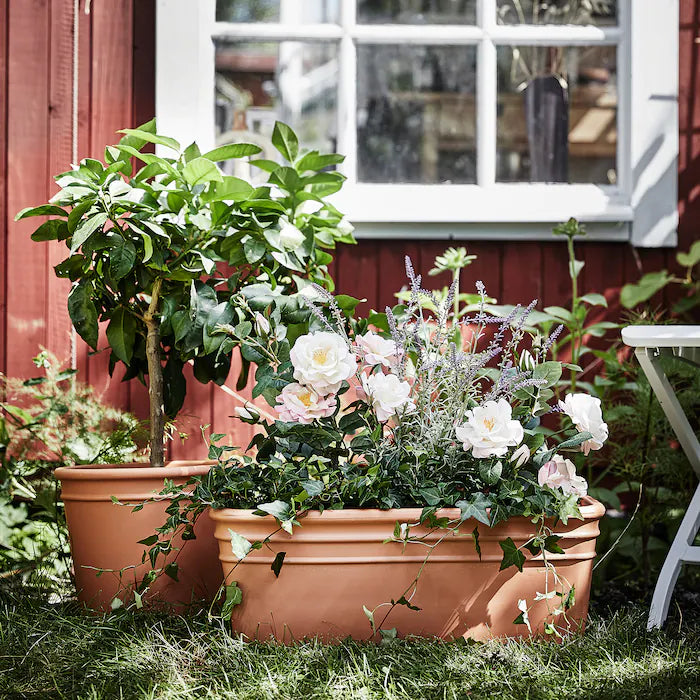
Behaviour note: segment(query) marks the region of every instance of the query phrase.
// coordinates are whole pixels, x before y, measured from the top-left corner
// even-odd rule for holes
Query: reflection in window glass
[[[304,147],[333,153],[336,147],[337,115],[337,77],[338,71],[337,44],[330,42],[269,42],[265,43],[216,40],[216,88],[215,105],[217,145],[242,141],[255,143],[263,148],[261,158],[278,159],[279,155],[270,142],[275,120],[284,121],[296,131]]]
[[[615,184],[617,180],[616,148],[617,144],[617,93],[616,48],[608,46],[580,47],[523,47],[499,47],[498,59],[497,180],[509,182],[557,182]]]
[[[363,44],[358,47],[357,124],[358,180],[364,182],[409,183],[474,183],[476,171],[475,82],[476,49],[472,46],[460,47]]]
[[[617,24],[617,0],[497,0],[498,24],[566,24],[607,26]]]
[[[361,23],[380,24],[385,23],[408,24],[476,24],[476,0],[358,0],[357,7],[357,21]]]
[[[331,22],[337,23],[339,19],[339,6],[340,0],[217,0],[216,7],[216,21],[227,22],[258,22],[321,23]],[[195,2],[201,0],[191,0]]]

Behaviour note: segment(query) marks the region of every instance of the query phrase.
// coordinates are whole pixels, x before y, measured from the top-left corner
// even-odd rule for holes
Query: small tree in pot
[[[93,350],[98,350],[99,324],[105,321],[111,372],[119,362],[126,366],[125,379],[148,380],[150,404],[150,451],[152,467],[164,467],[165,417],[175,418],[185,399],[184,363],[192,362],[197,380],[223,384],[229,373],[233,349],[266,327],[265,317],[255,319],[251,304],[265,312],[264,300],[274,296],[287,324],[303,321],[308,313],[299,298],[300,290],[311,281],[331,288],[326,266],[333,258],[327,251],[339,241],[352,242],[352,228],[324,197],[340,189],[344,177],[338,172],[320,172],[342,160],[342,155],[299,152],[298,140],[288,125],[276,123],[272,140],[288,164],[259,160],[250,161],[269,173],[269,183],[258,188],[239,178],[223,175],[216,162],[257,155],[261,148],[251,144],[229,144],[202,154],[194,143],[182,151],[176,140],[156,134],[153,120],[137,129],[125,129],[120,143],[106,148],[104,162],[88,158],[56,178],[61,189],[48,204],[21,211],[16,217],[50,216],[31,236],[35,241],[65,240],[69,256],[55,268],[57,275],[73,282],[67,304],[74,328]],[[157,144],[173,152],[172,158],[140,152],[146,144]],[[64,499],[69,499],[67,480],[79,477],[64,470],[56,475],[64,481]],[[119,494],[106,476],[105,499]],[[172,475],[156,473],[149,476],[161,484]],[[126,533],[123,539],[134,543],[140,538]],[[142,160],[143,166],[134,172],[133,159]],[[138,533],[153,531],[151,526],[138,526]],[[250,362],[244,357],[243,383]],[[77,539],[72,532],[75,559]],[[138,479],[149,473],[140,468]],[[66,514],[71,527],[70,505]]]
[[[270,185],[256,188],[241,179],[222,175],[216,162],[255,155],[261,148],[251,144],[230,144],[201,155],[195,143],[181,152],[177,141],[156,134],[154,121],[135,129],[124,129],[125,138],[105,150],[105,163],[90,158],[55,178],[62,190],[46,205],[24,210],[15,218],[49,215],[55,217],[41,224],[31,237],[36,241],[65,240],[70,255],[56,267],[56,274],[73,282],[67,305],[75,329],[91,348],[97,351],[99,322],[108,321],[106,335],[110,350],[110,371],[120,362],[126,366],[125,379],[149,377],[151,466],[164,465],[164,418],[174,418],[185,399],[184,362],[193,361],[196,379],[223,384],[229,372],[232,350],[255,329],[245,318],[250,312],[245,300],[272,291],[285,298],[288,321],[306,313],[295,295],[309,280],[328,286],[327,264],[333,259],[325,250],[339,241],[352,242],[351,228],[323,197],[339,189],[344,178],[340,173],[317,171],[342,160],[342,156],[308,153],[298,158],[298,141],[289,127],[278,122],[272,141],[289,161],[297,160],[296,168],[261,160],[257,164],[271,173],[269,180],[279,193],[274,197]],[[171,148],[176,157],[163,157],[139,151],[148,142]],[[133,156],[146,163],[137,173],[132,171]],[[224,274],[222,264],[234,267]]]

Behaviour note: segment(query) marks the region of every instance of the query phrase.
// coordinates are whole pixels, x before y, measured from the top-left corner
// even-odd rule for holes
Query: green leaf
[[[479,465],[479,473],[481,477],[489,486],[497,483],[501,477],[502,473],[502,464],[500,460],[494,463],[489,462],[485,460],[482,460]]]
[[[271,565],[271,569],[274,573],[276,577],[279,577],[279,574],[283,565],[284,560],[286,553],[282,551],[277,553]]]
[[[461,510],[461,520],[464,521],[468,519],[473,518],[486,525],[490,525],[489,515],[487,510],[492,505],[489,499],[483,493],[477,493],[469,500],[463,500],[459,501],[454,505]]]
[[[248,199],[254,191],[252,186],[244,180],[231,176],[224,176],[222,182],[218,182],[202,195],[202,199],[209,202],[220,201],[239,201]]]
[[[373,611],[369,610],[364,604],[363,607],[363,611],[367,618],[368,618],[371,628],[374,633],[376,633],[376,628]]]
[[[227,620],[231,617],[234,607],[240,604],[242,600],[242,591],[238,586],[236,582],[233,582],[226,586],[226,598],[223,606],[222,607],[222,617]]]
[[[569,262],[569,273],[572,279],[578,277],[583,268],[585,264],[584,261],[574,260]]]
[[[479,531],[477,525],[472,532],[472,537],[473,535],[475,549],[481,561],[482,555],[479,538]]]
[[[592,435],[590,432],[579,432],[574,436],[564,441],[559,444],[557,449],[570,449],[576,447],[580,445],[587,440],[591,439]]]
[[[250,238],[245,241],[243,248],[246,259],[250,264],[255,264],[264,256],[267,250],[266,244],[261,240],[253,238]]]
[[[606,298],[602,294],[594,293],[588,293],[579,298],[580,300],[585,302],[593,306],[602,306],[607,308],[608,304]]]
[[[275,161],[270,160],[266,159],[256,159],[250,161],[250,164],[255,166],[266,172],[271,173],[278,169],[281,165]]]
[[[570,311],[562,307],[558,306],[551,306],[544,308],[544,312],[565,323],[570,323],[573,321],[573,317]]]
[[[69,232],[66,221],[53,219],[45,222],[38,227],[31,235],[31,240],[38,242],[53,240],[62,240],[68,237]]]
[[[222,146],[209,151],[201,156],[214,162],[218,162],[231,159],[254,155],[263,151],[259,146],[247,143],[235,143]]]
[[[560,504],[558,514],[564,525],[568,523],[569,518],[575,518],[583,520],[578,503],[580,498],[575,494],[569,494],[565,500]]]
[[[279,152],[284,156],[287,161],[292,162],[296,159],[298,151],[298,140],[296,135],[290,127],[282,122],[277,121],[274,127],[272,137],[272,143]]]
[[[136,258],[136,249],[134,245],[131,241],[119,237],[115,246],[111,248],[109,256],[109,268],[110,276],[116,281],[120,280],[128,274],[133,268]]]
[[[109,218],[107,213],[102,212],[95,215],[84,220],[78,225],[74,234],[71,240],[70,254],[73,255],[90,237],[95,231],[103,226]]]
[[[71,320],[76,330],[83,340],[92,348],[96,351],[98,340],[98,333],[97,312],[91,297],[92,287],[86,282],[82,281],[71,290],[68,299],[68,309]]]
[[[638,283],[624,285],[620,294],[620,302],[626,309],[631,309],[648,300],[667,285],[671,280],[671,278],[666,270],[662,270],[657,272],[649,273],[643,276]]]
[[[503,570],[515,565],[518,570],[522,572],[525,561],[525,557],[512,540],[509,536],[504,541],[498,542],[503,552],[503,556],[499,570]]]
[[[169,562],[164,568],[163,573],[175,581],[178,581],[178,569],[179,567],[177,562]]]
[[[562,372],[562,367],[560,363],[556,361],[549,361],[541,364],[537,365],[533,371],[533,378],[540,380],[544,380],[545,384],[539,386],[540,389],[552,386],[561,378]]]
[[[288,504],[281,500],[277,500],[273,502],[262,504],[256,507],[259,510],[274,516],[278,521],[284,521],[292,518],[294,514]]]
[[[37,216],[58,216],[67,217],[68,213],[60,207],[48,204],[44,204],[36,207],[23,208],[21,211],[17,213],[14,220],[17,221],[27,218]]]
[[[106,333],[109,344],[116,357],[123,362],[128,365],[132,359],[136,333],[136,320],[130,312],[122,306],[116,308],[112,314]]]
[[[223,176],[215,164],[211,161],[204,157],[200,157],[194,159],[186,164],[182,171],[182,174],[186,182],[192,186],[208,182],[223,182]]]
[[[138,541],[138,544],[141,544],[149,547],[157,543],[158,541],[158,534],[154,534],[144,539]]]
[[[563,548],[557,543],[561,540],[561,537],[557,535],[550,535],[545,538],[544,543],[544,549],[550,553],[554,553],[563,554],[564,552]]]
[[[244,559],[252,549],[252,545],[249,540],[229,528],[228,531],[230,535],[230,540],[232,552],[235,557],[240,560]]]
[[[296,168],[299,173],[307,171],[317,171],[332,165],[341,163],[345,160],[345,156],[338,154],[328,154],[320,155],[318,151],[311,151],[300,158],[296,164]]]
[[[700,263],[700,240],[694,242],[687,253],[683,252],[679,252],[676,257],[677,261],[682,267],[691,268]]]
[[[139,129],[122,129],[117,132],[134,137],[138,140],[151,143],[165,146],[175,151],[179,152],[181,148],[179,142],[172,138],[164,136],[162,136]],[[140,145],[136,147],[140,149]]]

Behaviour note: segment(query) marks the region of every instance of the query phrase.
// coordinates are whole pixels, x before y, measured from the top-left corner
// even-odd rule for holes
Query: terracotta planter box
[[[262,540],[277,528],[272,517],[256,517],[252,511],[226,509],[211,512],[226,584],[236,581],[243,592],[243,602],[234,608],[231,627],[251,639],[275,638],[284,642],[315,636],[328,640],[342,638],[369,639],[371,631],[362,605],[370,609],[399,597],[414,578],[428,550],[420,544],[383,543],[392,536],[395,522],[417,522],[421,509],[373,510],[345,510],[307,513],[292,537],[282,531],[273,536],[269,546],[250,553],[234,571],[237,560],[231,551],[229,528],[251,540]],[[545,592],[545,572],[541,559],[529,558],[522,573],[512,567],[499,573],[502,552],[498,542],[509,536],[520,546],[533,534],[533,526],[527,518],[516,518],[492,528],[468,519],[459,531],[470,534],[478,524],[482,554],[480,561],[471,538],[449,537],[435,548],[424,570],[412,603],[422,608],[419,612],[397,605],[383,625],[383,629],[397,628],[400,636],[416,635],[449,639],[461,637],[483,640],[496,636],[527,636],[527,627],[512,623],[518,614],[517,599],[524,598],[530,603],[538,591]],[[604,513],[603,505],[587,497],[581,508],[585,520],[569,520],[568,525],[558,524],[553,530],[562,537],[559,543],[566,553],[548,555],[555,564],[558,574],[576,586],[576,603],[568,613],[574,627],[581,629],[587,614],[598,521]],[[534,633],[540,632],[546,616],[546,601],[539,601],[529,614]],[[270,568],[276,553],[287,553],[278,579]],[[439,512],[438,516],[459,517],[459,511],[450,509]],[[374,615],[378,623],[382,619],[384,607]],[[434,542],[442,535],[430,534]],[[412,534],[419,535],[419,528],[412,528]]]
[[[116,596],[128,603],[133,602],[133,596],[127,592],[150,568],[150,564],[141,564],[142,555],[148,548],[137,542],[154,534],[167,518],[165,511],[170,502],[147,503],[141,511],[133,512],[133,506],[147,500],[163,489],[166,478],[183,485],[191,476],[207,474],[212,463],[175,461],[161,468],[152,468],[148,464],[86,465],[59,468],[54,472],[62,485],[61,496],[64,503],[79,600],[94,609],[107,611]],[[212,522],[206,513],[198,521],[195,528],[197,539],[186,542],[183,551],[171,554],[168,561],[177,556],[179,571],[177,582],[167,576],[160,576],[143,601],[153,604],[183,605],[195,600],[213,598],[222,580]],[[122,574],[105,572],[98,576],[98,568],[116,572],[130,566]],[[121,502],[133,505],[117,505],[112,500],[112,495]],[[183,542],[177,538],[173,547],[181,547]],[[161,556],[157,565],[162,566]]]

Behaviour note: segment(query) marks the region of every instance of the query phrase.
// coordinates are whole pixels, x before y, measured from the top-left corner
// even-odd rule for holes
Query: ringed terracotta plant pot
[[[95,610],[108,610],[117,596],[126,604],[134,601],[130,592],[150,568],[150,563],[142,564],[142,555],[149,548],[137,542],[155,534],[156,528],[164,524],[169,500],[145,504],[142,510],[133,513],[133,506],[146,501],[162,490],[166,479],[182,485],[191,477],[208,473],[212,462],[173,461],[161,468],[152,468],[149,464],[85,465],[58,468],[54,473],[61,482],[61,496],[64,504],[79,600]],[[196,600],[212,600],[222,581],[216,543],[213,537],[213,523],[205,512],[195,525],[196,539],[185,542],[181,551],[171,553],[166,561],[176,560],[179,568],[178,581],[162,574],[156,581],[143,599],[150,604],[182,606]],[[183,541],[176,537],[172,547],[182,547]],[[130,505],[120,505],[113,502],[113,495],[121,503]],[[162,566],[164,561],[161,555],[156,565]]]
[[[363,606],[371,610],[382,603],[398,599],[417,574],[428,550],[422,544],[383,542],[392,535],[396,521],[418,523],[421,509],[324,511],[307,513],[292,536],[280,531],[271,538],[270,546],[251,552],[239,566],[231,548],[229,528],[252,541],[264,539],[278,528],[272,517],[260,517],[247,510],[222,509],[211,512],[226,584],[236,581],[244,597],[232,614],[232,628],[250,639],[274,638],[286,642],[314,636],[330,641],[343,638],[370,639],[371,631]],[[448,537],[435,548],[419,580],[417,593],[411,601],[420,611],[397,605],[381,627],[385,629],[396,628],[400,636],[413,635],[451,639],[460,637],[484,640],[494,637],[529,635],[526,625],[514,625],[520,598],[532,603],[537,592],[545,592],[545,569],[540,558],[529,557],[521,573],[513,567],[499,572],[502,554],[499,542],[510,536],[519,547],[534,534],[532,522],[525,518],[515,518],[491,528],[472,520],[465,521],[459,532],[469,534],[478,526],[482,556],[478,557],[472,537]],[[584,519],[553,526],[565,554],[548,554],[559,575],[575,586],[575,604],[568,614],[571,628],[581,630],[587,614],[598,521],[605,512],[602,504],[588,497],[580,508]],[[550,601],[538,601],[529,612],[534,634],[542,632]],[[276,553],[287,553],[278,579],[270,568]],[[439,511],[437,517],[459,518],[456,508]],[[389,607],[382,607],[374,614],[378,625]],[[443,533],[430,533],[428,541],[436,542]],[[427,532],[418,527],[410,529],[413,536]]]

